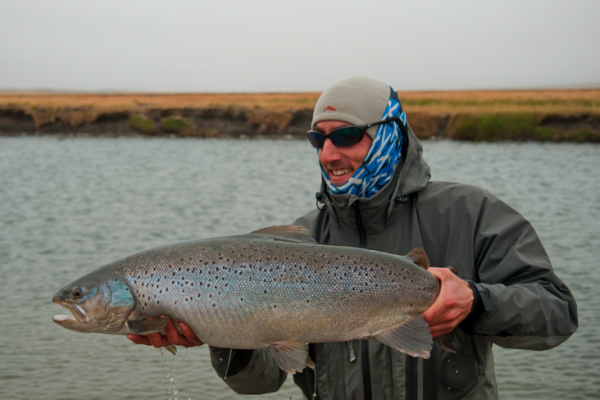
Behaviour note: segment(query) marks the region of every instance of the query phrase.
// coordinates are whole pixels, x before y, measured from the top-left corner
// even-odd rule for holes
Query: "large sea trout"
[[[439,282],[427,270],[429,261],[423,250],[415,249],[405,257],[370,250],[340,246],[317,244],[302,226],[282,226],[262,229],[245,235],[182,242],[149,249],[118,260],[93,271],[66,286],[55,294],[52,300],[70,310],[72,315],[57,315],[53,319],[57,324],[77,332],[117,334],[147,334],[159,331],[166,325],[166,318],[154,318],[166,315],[177,321],[184,321],[203,342],[218,347],[244,349],[268,348],[282,369],[293,374],[307,366],[314,366],[308,355],[308,343],[339,342],[371,337],[393,348],[414,356],[428,358],[433,343],[429,328],[421,313],[435,301],[439,291]]]

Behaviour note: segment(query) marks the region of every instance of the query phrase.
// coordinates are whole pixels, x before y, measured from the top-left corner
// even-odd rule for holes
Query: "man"
[[[429,360],[410,357],[374,340],[356,340],[346,343],[311,343],[309,352],[317,367],[294,375],[295,382],[309,399],[315,392],[320,399],[493,399],[498,397],[493,364],[492,343],[509,348],[540,350],[549,349],[565,341],[577,328],[577,308],[570,291],[555,275],[543,247],[531,225],[514,210],[486,191],[469,185],[445,182],[430,182],[430,169],[421,156],[422,147],[409,126],[396,92],[387,83],[366,77],[352,77],[338,82],[323,92],[315,107],[309,140],[317,150],[323,176],[321,190],[317,195],[318,208],[293,223],[307,227],[317,242],[360,247],[397,254],[405,254],[417,247],[426,250],[432,265],[457,268],[458,276],[446,268],[431,268],[430,272],[441,281],[441,291],[435,303],[424,314],[434,338],[454,331],[455,354],[435,344]],[[266,350],[233,350],[211,348],[212,363],[217,372],[235,392],[247,394],[269,393],[279,389],[286,377]],[[133,342],[163,346],[167,344],[195,345],[202,344],[183,323],[180,335],[170,322],[166,338],[157,333],[146,338],[131,336]]]

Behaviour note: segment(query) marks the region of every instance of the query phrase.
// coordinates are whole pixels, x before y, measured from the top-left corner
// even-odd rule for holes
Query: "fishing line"
[[[229,366],[230,366],[232,351],[234,349],[230,349],[227,366],[226,369],[223,379],[225,382],[227,377]],[[223,388],[223,386],[222,385],[220,391],[219,389],[219,394],[217,400],[220,400]]]

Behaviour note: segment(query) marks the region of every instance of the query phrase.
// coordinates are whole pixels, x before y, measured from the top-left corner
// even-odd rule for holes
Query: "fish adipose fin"
[[[415,264],[421,267],[426,270],[428,270],[430,266],[429,260],[427,255],[425,251],[423,249],[419,248],[414,249],[406,255],[413,260]]]
[[[417,314],[411,316],[400,323],[389,328],[373,336],[373,338],[384,344],[414,357],[429,358],[433,343],[428,323],[425,320],[421,314]]]
[[[297,342],[283,342],[279,343],[275,343],[269,346],[268,349],[275,359],[281,369],[291,374],[295,374],[296,372],[300,372],[307,366],[314,368],[315,365],[308,355],[308,344]]]
[[[308,229],[302,226],[290,225],[285,225],[281,226],[275,226],[264,228],[250,232],[254,234],[259,234],[271,237],[276,240],[280,240],[284,241],[293,242],[316,243],[316,242],[309,234]]]
[[[131,319],[127,321],[128,326],[131,332],[132,333],[138,335],[145,335],[162,331],[166,327],[169,316],[165,316],[164,317],[156,318],[152,319],[144,318]]]

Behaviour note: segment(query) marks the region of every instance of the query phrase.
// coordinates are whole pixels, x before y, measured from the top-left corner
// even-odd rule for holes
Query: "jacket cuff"
[[[219,359],[218,368],[215,368],[219,376],[222,378],[227,374],[227,378],[233,376],[245,369],[249,364],[255,350],[232,349],[209,346],[211,352],[213,357]]]
[[[470,335],[474,335],[474,324],[484,313],[492,310],[491,300],[485,288],[470,281],[466,281],[470,286],[473,292],[474,298],[471,310],[468,316],[457,326],[464,332]]]

